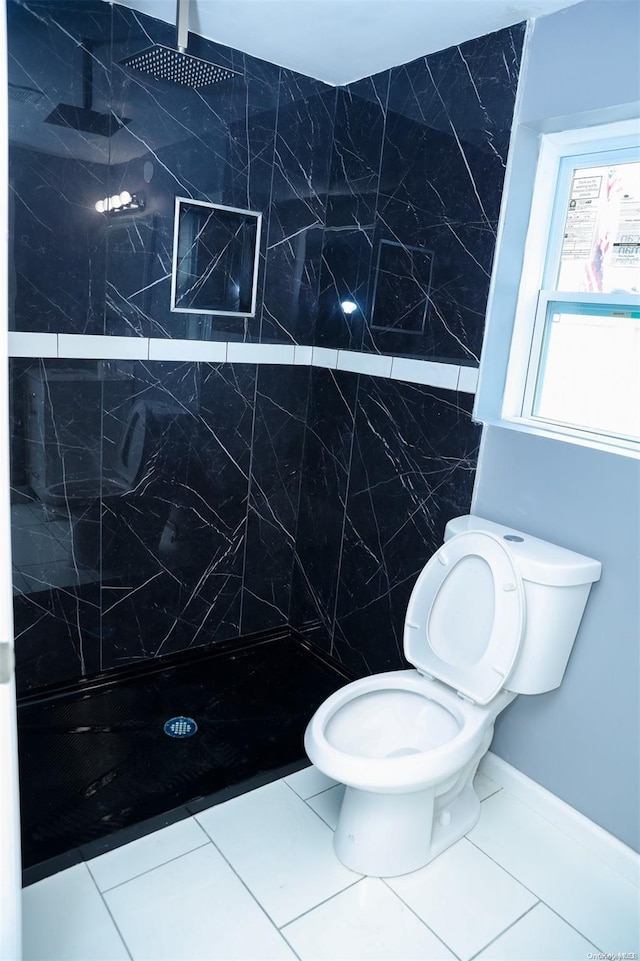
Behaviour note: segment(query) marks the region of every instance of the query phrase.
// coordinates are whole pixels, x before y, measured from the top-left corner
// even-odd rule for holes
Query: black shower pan
[[[336,663],[311,647],[295,631],[285,630],[145,662],[134,669],[107,674],[69,687],[56,687],[18,700],[18,727],[24,884],[29,884],[70,865],[95,856],[170,823],[305,766],[302,734],[311,715],[325,698],[353,678]]]

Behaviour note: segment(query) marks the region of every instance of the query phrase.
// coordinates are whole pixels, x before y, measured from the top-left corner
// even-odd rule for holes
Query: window
[[[573,131],[543,137],[528,233],[504,400],[503,417],[544,431],[628,450],[640,449],[640,151],[638,135],[626,133],[626,123],[587,131]]]

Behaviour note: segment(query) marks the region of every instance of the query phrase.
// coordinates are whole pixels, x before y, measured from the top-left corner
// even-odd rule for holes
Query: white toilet
[[[444,544],[424,567],[411,594],[404,626],[404,655],[416,668],[374,675],[350,683],[329,697],[316,712],[304,733],[307,756],[320,771],[347,786],[334,839],[334,850],[346,866],[364,875],[395,876],[419,869],[468,832],[479,818],[480,803],[472,784],[476,770],[492,739],[495,717],[519,694],[538,694],[560,686],[592,583],[600,578],[601,564],[595,560],[469,514],[448,522]]]

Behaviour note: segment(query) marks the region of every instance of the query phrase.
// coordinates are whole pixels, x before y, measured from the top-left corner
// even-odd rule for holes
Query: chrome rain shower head
[[[177,0],[177,50],[160,44],[146,48],[138,53],[120,61],[120,65],[146,73],[158,80],[165,80],[195,89],[205,87],[224,80],[239,76],[238,72],[191,55],[187,53],[189,10],[190,0]]]

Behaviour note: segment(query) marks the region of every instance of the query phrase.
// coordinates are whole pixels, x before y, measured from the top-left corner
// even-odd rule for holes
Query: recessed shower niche
[[[259,248],[262,213],[176,197],[171,302],[172,311],[229,316],[255,316]]]
[[[433,251],[392,241],[382,239],[379,243],[376,267],[371,327],[378,330],[415,334],[424,333],[431,288],[431,281],[433,266]]]

